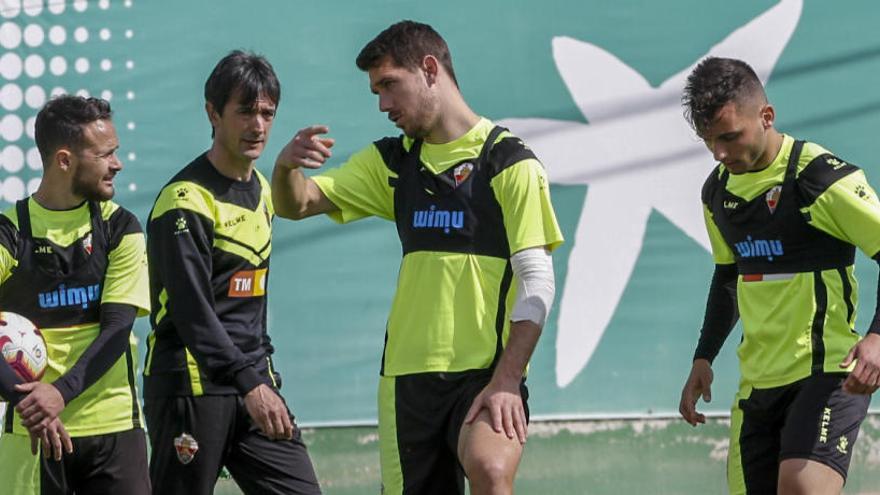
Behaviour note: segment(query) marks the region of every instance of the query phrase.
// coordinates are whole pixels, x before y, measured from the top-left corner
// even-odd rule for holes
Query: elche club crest
[[[778,205],[782,189],[782,185],[777,185],[770,189],[765,195],[765,200],[768,208],[771,214],[774,213]]]
[[[466,180],[470,175],[473,170],[474,166],[471,162],[467,162],[459,165],[454,169],[453,174],[455,182],[455,186],[457,187]]]
[[[82,242],[82,246],[85,251],[88,255],[91,255],[93,250],[92,239],[92,234],[90,233],[83,238]]]
[[[179,436],[174,438],[174,445],[178,459],[181,463],[185,465],[191,462],[199,448],[198,442],[196,441],[194,437],[187,433],[183,433]]]

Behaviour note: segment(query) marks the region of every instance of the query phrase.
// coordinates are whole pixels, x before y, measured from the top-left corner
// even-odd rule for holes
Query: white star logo
[[[589,124],[540,118],[506,119],[499,122],[524,139],[546,165],[551,182],[562,184],[590,184],[573,241],[564,290],[559,302],[556,372],[557,386],[566,387],[585,367],[614,314],[640,253],[649,216],[654,208],[708,251],[710,245],[704,228],[699,197],[702,184],[714,163],[711,156],[683,119],[679,100],[687,78],[696,62],[654,88],[638,72],[598,46],[566,37],[555,37],[552,43],[555,62],[568,90]],[[711,48],[706,56],[732,57],[746,60],[765,83],[794,31],[802,11],[802,0],[783,0]]]

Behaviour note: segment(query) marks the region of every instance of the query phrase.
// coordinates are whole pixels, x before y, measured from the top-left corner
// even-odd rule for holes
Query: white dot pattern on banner
[[[24,155],[22,151],[18,146],[12,145],[7,145],[0,153],[0,161],[5,169],[11,172],[19,170],[23,168],[24,160]]]
[[[59,45],[63,44],[66,40],[67,35],[66,30],[61,26],[57,25],[50,28],[48,36],[51,43],[55,45]]]
[[[25,100],[28,106],[34,109],[39,109],[45,104],[46,100],[46,94],[44,89],[40,86],[33,85],[28,88],[25,93]]]
[[[45,70],[45,63],[42,57],[35,54],[31,54],[25,59],[24,66],[25,73],[32,78],[38,78],[44,74]]]
[[[22,3],[24,13],[30,16],[35,16],[39,15],[42,11],[43,7],[42,0],[24,0]]]
[[[18,146],[10,145],[5,147],[0,155],[0,160],[2,160],[3,167],[10,173],[14,173],[19,171],[23,168],[25,159],[22,150]]]
[[[21,28],[16,24],[12,22],[4,22],[0,27],[0,46],[6,49],[15,49],[21,43],[22,37]]]
[[[6,114],[0,121],[0,136],[7,141],[12,142],[17,141],[22,135],[24,130],[21,118],[13,114]]]
[[[10,83],[0,88],[0,104],[6,111],[15,111],[20,107],[23,101],[23,94],[21,88],[17,85]]]
[[[15,176],[10,176],[3,183],[3,198],[8,202],[12,203],[24,198],[25,194],[25,184],[21,179]]]
[[[80,57],[75,62],[75,69],[77,72],[82,74],[88,72],[90,65],[88,59]]]
[[[134,192],[137,190],[137,186],[136,183],[130,183],[128,187],[128,189],[130,192]]]
[[[45,36],[43,29],[39,24],[30,24],[23,30],[23,37],[25,44],[31,47],[38,47],[43,43]]]
[[[52,13],[57,15],[63,13],[65,9],[66,0],[48,0],[47,5],[48,10]]]
[[[41,178],[34,178],[30,180],[29,180],[27,184],[27,195],[31,195],[35,193],[39,187],[41,183]]]
[[[77,42],[82,43],[87,42],[89,35],[88,30],[84,27],[80,26],[74,30],[74,38]]]
[[[26,160],[27,164],[30,169],[35,171],[42,170],[43,166],[41,157],[39,151],[36,147],[31,147],[27,152],[26,156]]]
[[[20,12],[21,8],[21,4],[20,0],[2,0],[3,7],[0,11],[4,17],[9,18],[13,18],[17,16]]]
[[[26,174],[42,170],[42,161],[33,142],[36,111],[43,106],[49,98],[64,94],[75,94],[86,97],[93,94],[109,101],[115,96],[120,99],[135,100],[135,91],[124,87],[66,88],[54,85],[52,79],[74,73],[93,76],[92,72],[109,72],[116,69],[134,70],[135,59],[114,59],[105,50],[96,51],[98,45],[90,45],[90,41],[112,42],[116,37],[119,41],[132,40],[135,36],[134,28],[123,26],[115,27],[109,24],[90,26],[85,22],[86,16],[77,15],[91,9],[107,10],[124,5],[127,9],[133,6],[133,0],[73,0],[0,0],[0,106],[0,169],[14,176],[6,178],[0,177],[0,210],[3,202],[13,201],[24,195],[25,183],[28,194],[39,186],[39,179],[30,179]],[[87,49],[68,57],[63,54],[75,44],[82,44]],[[133,121],[125,121],[125,127],[130,131],[135,131],[137,123]],[[132,151],[126,154],[128,161],[136,161],[136,154]],[[127,187],[134,192],[137,186],[131,182]],[[69,18],[60,17],[65,13],[70,14]]]
[[[52,74],[58,76],[62,75],[66,72],[67,68],[67,63],[65,59],[61,56],[54,56],[50,61],[49,67]]]
[[[8,52],[1,56],[0,57],[0,76],[1,76],[8,80],[14,80],[18,78],[22,71],[22,62],[20,57],[14,52]]]

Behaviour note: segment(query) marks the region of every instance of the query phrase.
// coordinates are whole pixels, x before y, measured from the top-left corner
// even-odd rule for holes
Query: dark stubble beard
[[[112,199],[116,190],[112,187],[109,193],[107,193],[98,188],[97,184],[87,182],[83,177],[82,170],[80,167],[76,172],[73,178],[72,191],[75,195],[82,197],[89,201],[106,201]]]

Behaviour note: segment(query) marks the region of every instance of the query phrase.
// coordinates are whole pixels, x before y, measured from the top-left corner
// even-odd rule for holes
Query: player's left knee
[[[512,488],[516,467],[504,459],[497,458],[487,458],[476,460],[469,465],[466,469],[467,476],[471,482],[481,486],[491,487],[496,489],[501,488]]]

